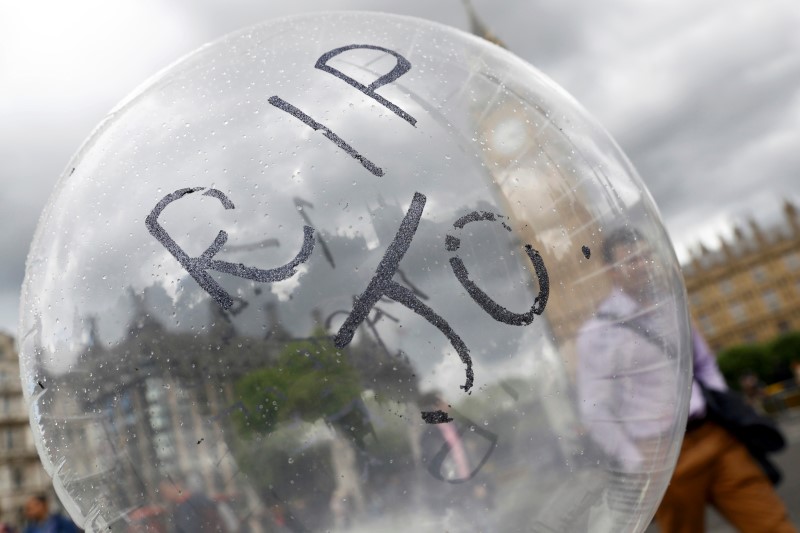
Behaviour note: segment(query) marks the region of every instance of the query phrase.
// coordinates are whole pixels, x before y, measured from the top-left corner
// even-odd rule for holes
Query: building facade
[[[17,524],[22,523],[22,508],[27,498],[34,494],[50,492],[51,481],[41,465],[29,426],[29,421],[20,383],[19,361],[13,337],[0,332],[0,521]]]
[[[712,347],[717,351],[739,344],[767,341],[782,333],[800,329],[800,217],[796,206],[787,200],[783,207],[783,222],[768,229],[751,220],[746,228],[737,227],[731,240],[722,239],[721,249],[711,251],[702,246],[683,268],[692,314]]]

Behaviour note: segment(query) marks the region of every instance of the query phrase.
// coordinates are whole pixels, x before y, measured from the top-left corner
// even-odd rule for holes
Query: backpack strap
[[[675,348],[672,344],[665,342],[663,338],[654,333],[636,318],[625,320],[615,314],[606,312],[600,312],[595,314],[595,318],[612,322],[613,326],[623,328],[631,331],[641,337],[655,347],[666,351],[669,358],[674,359],[676,355]]]

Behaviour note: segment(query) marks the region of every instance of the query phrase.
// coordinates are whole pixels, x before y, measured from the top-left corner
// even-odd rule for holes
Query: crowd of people
[[[51,512],[48,497],[44,494],[37,494],[28,498],[23,508],[23,512],[25,519],[25,523],[20,528],[13,524],[4,523],[0,523],[0,533],[77,533],[81,531],[69,518],[58,512]]]

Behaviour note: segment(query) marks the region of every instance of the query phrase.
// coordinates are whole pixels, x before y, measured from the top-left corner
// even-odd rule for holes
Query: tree
[[[348,361],[346,352],[338,350],[320,327],[309,338],[288,342],[273,364],[265,368],[251,372],[239,380],[236,385],[237,394],[250,416],[238,416],[239,428],[246,434],[272,432],[280,422],[297,419],[312,423],[322,418],[336,424],[346,417],[346,412],[354,409],[360,401],[361,387],[358,372]]]
[[[717,360],[719,367],[730,386],[738,388],[742,376],[752,373],[759,377],[762,381],[771,370],[768,355],[768,351],[764,345],[760,344],[746,344],[744,345],[739,345],[726,349],[719,353]]]
[[[781,381],[792,378],[792,374],[791,367],[793,362],[800,361],[800,332],[791,332],[778,337],[769,343],[770,357],[774,366],[774,381]]]
[[[718,363],[721,370],[726,379],[731,386],[738,388],[740,378],[747,374],[755,374],[762,383],[772,383],[792,378],[791,367],[793,361],[800,361],[800,332],[792,332],[780,336],[767,343],[739,345],[724,350],[718,354]]]

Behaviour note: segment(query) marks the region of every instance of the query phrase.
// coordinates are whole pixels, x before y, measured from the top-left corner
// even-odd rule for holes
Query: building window
[[[729,309],[731,315],[735,322],[742,322],[746,319],[747,315],[746,309],[744,305],[740,303],[735,303],[730,306]]]
[[[778,323],[778,328],[781,333],[785,333],[790,331],[791,327],[790,323],[787,320],[783,320]]]
[[[784,257],[784,261],[786,266],[788,270],[793,271],[800,270],[800,252],[795,252],[791,254]]]
[[[702,316],[700,319],[700,324],[701,328],[706,335],[711,336],[716,332],[716,328],[713,322],[710,317],[706,316]]]
[[[759,266],[752,270],[752,276],[755,282],[760,283],[764,283],[768,278],[768,274],[766,268],[762,266]]]
[[[733,293],[734,287],[732,282],[729,278],[720,282],[719,287],[720,290],[723,295],[729,295]]]
[[[763,300],[766,307],[768,311],[774,311],[778,310],[781,306],[779,295],[773,290],[768,290],[763,293]]]
[[[24,476],[21,468],[16,467],[12,469],[11,473],[12,475],[12,484],[15,489],[21,488],[23,486]]]

